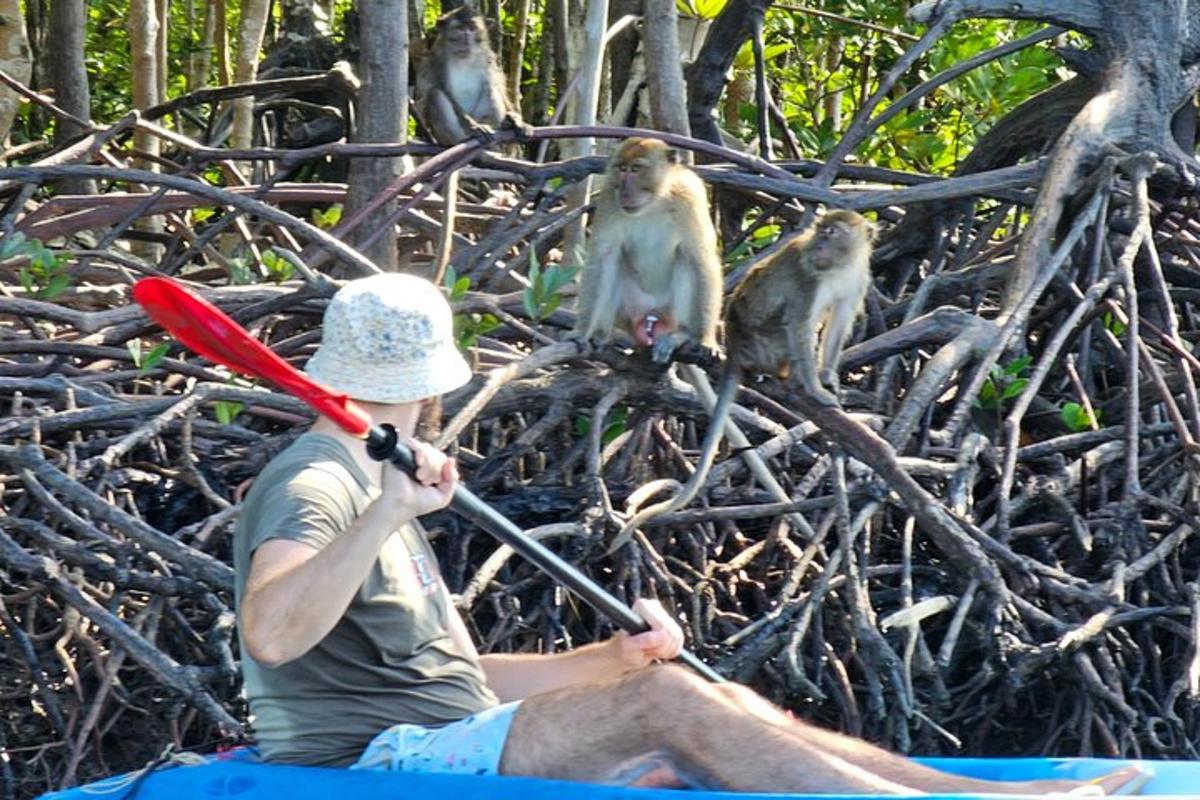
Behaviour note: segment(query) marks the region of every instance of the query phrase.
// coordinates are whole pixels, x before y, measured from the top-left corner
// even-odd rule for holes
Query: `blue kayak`
[[[285,798],[289,800],[327,800],[333,798],[404,800],[433,800],[438,797],[459,800],[619,800],[734,800],[805,798],[829,800],[830,794],[757,795],[717,792],[640,789],[514,777],[482,777],[458,775],[418,775],[310,767],[275,766],[257,763],[243,753],[207,759],[202,765],[162,766],[144,777],[136,774],[115,777],[77,788],[42,795],[45,800],[98,800],[105,797],[124,800],[171,800],[235,798]],[[1144,765],[1154,775],[1137,796],[1200,799],[1200,762],[1172,761],[1135,761],[1096,759],[991,758],[931,758],[918,760],[940,769],[977,778],[1008,781],[1050,778],[1088,779],[1130,764]],[[927,795],[938,800],[998,799],[1022,796],[990,794],[986,795]],[[837,795],[840,800],[879,800],[879,796]]]

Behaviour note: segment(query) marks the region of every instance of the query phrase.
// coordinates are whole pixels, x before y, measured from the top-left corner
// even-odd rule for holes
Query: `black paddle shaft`
[[[460,483],[455,491],[449,506],[458,514],[481,527],[570,590],[631,634],[645,632],[650,627],[639,615],[590,578],[540,543],[526,535],[522,530]],[[411,476],[415,473],[415,462],[411,450],[399,439],[391,425],[372,425],[367,436],[367,452],[376,461],[388,461]],[[726,680],[691,652],[683,649],[678,656],[679,660],[712,682],[720,683]]]

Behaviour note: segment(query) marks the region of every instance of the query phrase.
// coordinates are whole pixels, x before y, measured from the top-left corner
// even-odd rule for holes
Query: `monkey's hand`
[[[461,121],[471,137],[475,139],[485,146],[489,146],[495,141],[495,131],[488,125],[479,122],[466,113],[461,113]]]
[[[676,350],[692,340],[689,335],[680,331],[669,331],[657,336],[651,346],[651,355],[653,362],[661,364],[668,364],[672,361]]]
[[[509,111],[504,117],[500,126],[500,130],[511,130],[515,132],[517,143],[526,144],[532,140],[533,126],[526,123],[518,112],[514,111]]]

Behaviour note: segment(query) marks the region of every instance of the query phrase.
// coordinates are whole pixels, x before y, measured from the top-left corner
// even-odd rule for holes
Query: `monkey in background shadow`
[[[429,50],[417,68],[415,97],[418,117],[430,136],[438,143],[450,146],[473,136],[480,137],[486,142],[491,131],[503,126],[524,128],[520,113],[510,104],[505,78],[490,44],[486,27],[478,11],[470,5],[463,5],[443,15],[437,20]]]

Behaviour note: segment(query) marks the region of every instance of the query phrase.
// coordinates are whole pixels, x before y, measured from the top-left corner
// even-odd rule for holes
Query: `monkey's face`
[[[627,214],[636,215],[646,210],[657,198],[663,183],[663,172],[669,166],[665,146],[654,140],[633,139],[624,143],[614,156],[609,166],[609,186],[615,190],[620,208]]]
[[[486,32],[481,19],[472,15],[458,15],[444,20],[439,24],[437,37],[447,56],[455,58],[471,58],[483,47],[486,40]]]
[[[825,271],[840,267],[849,257],[854,249],[862,240],[861,232],[850,222],[839,219],[831,219],[827,217],[819,222],[814,233],[812,243],[813,264],[818,271]]]

